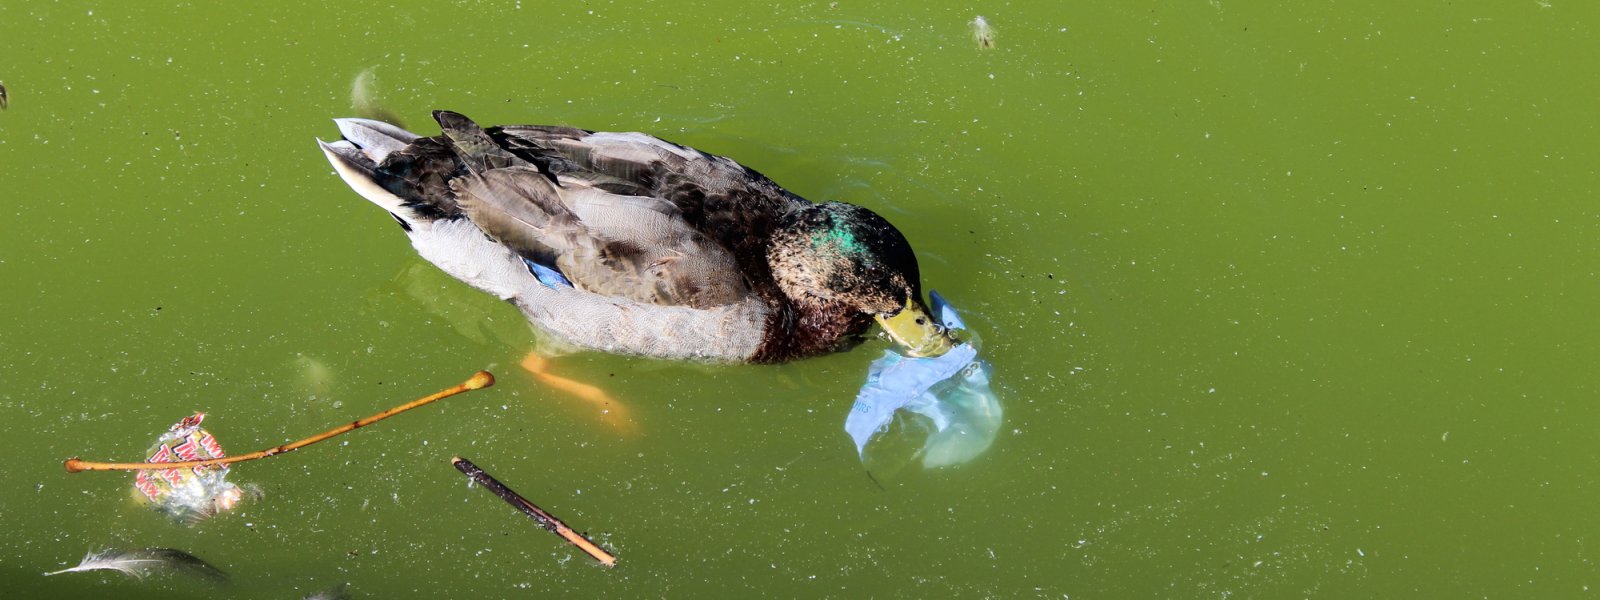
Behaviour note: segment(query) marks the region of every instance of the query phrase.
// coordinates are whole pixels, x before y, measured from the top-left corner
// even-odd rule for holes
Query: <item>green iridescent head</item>
[[[778,285],[788,297],[801,304],[825,304],[842,303],[877,319],[889,334],[916,355],[936,355],[950,348],[949,339],[927,314],[921,295],[919,270],[915,254],[904,236],[885,219],[868,209],[846,203],[832,202],[805,207],[786,216],[779,228],[767,258]]]

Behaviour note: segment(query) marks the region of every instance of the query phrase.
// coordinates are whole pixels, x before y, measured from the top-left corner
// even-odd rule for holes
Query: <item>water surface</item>
[[[0,77],[11,97],[0,117],[0,281],[0,421],[6,423],[0,499],[0,581],[17,597],[201,598],[220,593],[180,579],[130,580],[102,573],[40,577],[102,547],[176,546],[232,572],[231,598],[291,598],[348,581],[357,597],[506,597],[512,595],[902,597],[1578,597],[1597,582],[1593,557],[1597,351],[1596,79],[1584,75],[1600,13],[1583,2],[1345,3],[1291,8],[1225,1],[1178,3],[805,3],[760,10],[743,3],[427,3],[359,11],[310,3],[250,5],[0,2]],[[651,133],[741,160],[807,198],[857,202],[890,217],[917,246],[926,286],[943,291],[982,333],[1008,419],[992,449],[972,464],[929,472],[907,467],[868,479],[840,425],[879,342],[854,352],[783,366],[694,366],[581,353],[556,360],[560,374],[598,384],[628,406],[623,420],[544,387],[516,367],[535,339],[513,309],[449,280],[416,257],[392,222],[337,180],[312,141],[337,136],[329,118],[351,114],[350,83],[369,68],[382,105],[428,134],[428,110],[449,107],[485,123],[550,123]],[[165,426],[196,409],[233,453],[283,443],[451,384],[487,367],[501,383],[308,450],[235,469],[266,496],[194,528],[175,526],[131,500],[130,476],[62,473],[62,458],[136,460]],[[618,553],[620,568],[604,571],[466,481],[447,462],[460,453]],[[967,24],[981,13],[998,33],[994,50],[979,49]]]

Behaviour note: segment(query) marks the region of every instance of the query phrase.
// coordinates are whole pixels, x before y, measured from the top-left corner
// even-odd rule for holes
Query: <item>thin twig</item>
[[[616,557],[582,535],[576,532],[559,519],[535,505],[488,474],[465,458],[452,457],[452,466],[533,519],[544,528],[558,535],[588,554],[606,567],[615,567]]]
[[[486,371],[479,371],[463,383],[408,403],[295,442],[248,454],[204,460],[172,462],[107,463],[83,461],[76,457],[68,459],[63,465],[69,473],[104,470],[143,470],[174,469],[226,464],[254,460],[292,451],[371,424],[412,409],[458,394],[488,387],[494,384],[494,376]]]

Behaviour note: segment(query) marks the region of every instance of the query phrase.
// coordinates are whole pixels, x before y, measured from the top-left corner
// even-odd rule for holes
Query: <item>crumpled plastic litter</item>
[[[1002,422],[1002,408],[990,385],[992,366],[977,357],[977,348],[971,343],[962,343],[941,356],[925,358],[905,356],[890,350],[870,364],[867,377],[845,421],[845,430],[853,439],[863,462],[868,461],[868,446],[891,426],[899,411],[919,415],[927,420],[914,435],[927,435],[918,453],[925,469],[962,464],[979,456],[992,444]],[[930,292],[932,311],[947,329],[957,330],[966,328],[956,311],[936,292]]]
[[[192,523],[231,510],[243,498],[244,492],[240,487],[226,480],[229,470],[228,465],[211,465],[190,468],[136,471],[134,486],[140,497],[155,508],[181,521]],[[213,435],[200,427],[206,415],[198,412],[171,426],[148,451],[146,461],[151,463],[205,460],[224,457],[225,453]]]

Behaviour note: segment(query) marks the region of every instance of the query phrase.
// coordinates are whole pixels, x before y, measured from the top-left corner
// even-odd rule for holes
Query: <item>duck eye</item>
[[[926,325],[927,321],[925,317],[918,317],[915,319],[915,323],[920,326],[922,325]]]

